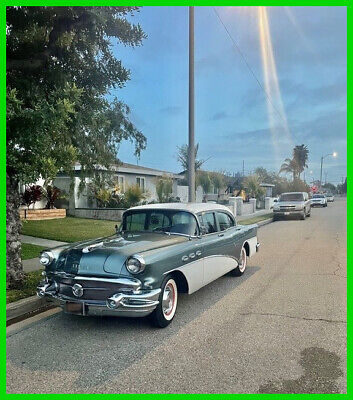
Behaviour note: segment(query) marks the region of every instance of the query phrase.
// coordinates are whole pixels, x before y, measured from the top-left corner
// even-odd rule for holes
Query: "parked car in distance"
[[[311,200],[311,206],[314,207],[320,206],[323,207],[327,207],[327,199],[325,195],[323,194],[314,194]]]
[[[247,265],[247,258],[255,254],[259,247],[257,239],[257,225],[238,226],[235,218],[226,206],[206,203],[165,203],[133,207],[124,212],[122,222],[116,233],[109,237],[61,246],[41,253],[40,262],[45,268],[43,279],[36,290],[39,297],[48,296],[58,302],[65,312],[82,315],[108,315],[138,317],[150,315],[152,322],[157,326],[166,327],[173,319],[177,308],[178,294],[182,292],[190,294],[229,272],[237,277],[243,274]]]
[[[273,209],[274,215],[274,219],[276,220],[280,218],[296,216],[304,220],[306,217],[310,217],[311,211],[311,206],[309,198],[308,193],[304,192],[289,192],[287,193],[283,193],[280,195],[278,200],[275,204]]]
[[[327,193],[326,196],[327,202],[334,202],[334,195],[331,193]]]

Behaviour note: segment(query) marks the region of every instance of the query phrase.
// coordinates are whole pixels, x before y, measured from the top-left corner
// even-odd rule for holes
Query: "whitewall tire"
[[[175,281],[171,275],[168,275],[164,280],[161,286],[161,292],[159,296],[159,304],[150,316],[152,321],[155,326],[163,328],[169,325],[173,319],[175,315],[177,306],[178,296],[178,290],[177,285]]]
[[[245,247],[243,246],[240,253],[240,257],[238,262],[238,266],[232,271],[232,275],[237,276],[242,276],[245,271],[247,264],[247,253]]]

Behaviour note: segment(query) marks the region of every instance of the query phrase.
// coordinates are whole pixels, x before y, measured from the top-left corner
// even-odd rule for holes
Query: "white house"
[[[177,197],[177,181],[180,177],[172,172],[126,163],[122,163],[111,167],[110,171],[115,178],[123,193],[129,186],[138,185],[147,195],[146,201],[157,200],[156,185],[157,179],[161,177],[168,177],[173,180],[173,196]],[[91,208],[96,206],[92,202],[92,197],[87,186],[82,190],[80,190],[81,176],[81,165],[76,163],[73,181],[71,177],[65,174],[61,173],[55,178],[53,184],[66,193],[71,193],[70,198],[63,202],[62,206],[69,209],[86,208]],[[91,180],[91,178],[84,178],[87,185]],[[97,167],[97,170],[107,170],[102,167]],[[71,192],[70,185],[73,185]]]

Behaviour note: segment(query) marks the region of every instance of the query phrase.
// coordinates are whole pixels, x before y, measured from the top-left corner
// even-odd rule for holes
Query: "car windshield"
[[[195,217],[190,213],[185,211],[157,209],[151,209],[149,210],[135,210],[127,211],[124,215],[121,230],[124,232],[150,232],[172,234],[180,234],[190,236],[196,236],[199,234],[198,225]]]
[[[317,194],[312,196],[314,197],[312,198],[324,198],[325,196],[324,195]]]
[[[303,194],[299,193],[285,193],[280,196],[279,201],[303,201]]]

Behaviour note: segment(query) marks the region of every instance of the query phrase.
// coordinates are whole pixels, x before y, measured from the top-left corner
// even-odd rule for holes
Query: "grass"
[[[273,218],[273,212],[265,214],[259,216],[247,219],[245,219],[241,221],[239,221],[239,225],[247,225],[254,224],[267,219],[272,218]]]
[[[6,289],[6,303],[10,303],[24,298],[32,296],[36,294],[36,288],[40,280],[42,279],[41,274],[42,270],[39,270],[25,273],[23,283],[20,288],[12,289]]]
[[[31,244],[23,243],[22,242],[21,249],[21,256],[22,260],[25,260],[33,258],[38,257],[40,252],[46,248],[44,247]]]
[[[115,233],[115,229],[116,221],[99,220],[69,217],[49,220],[27,221],[23,222],[22,234],[42,238],[66,242],[73,242],[100,237],[108,236]]]

